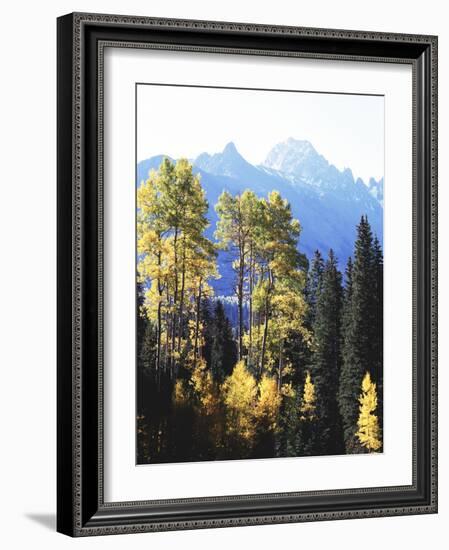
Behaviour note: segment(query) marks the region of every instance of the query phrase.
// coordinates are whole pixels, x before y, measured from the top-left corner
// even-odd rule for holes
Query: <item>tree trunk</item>
[[[178,337],[178,341],[177,350],[179,354],[181,351],[182,334],[183,324],[183,309],[184,305],[185,285],[185,246],[184,244],[183,251],[182,267],[181,282],[180,299],[179,312],[179,320]]]
[[[172,316],[171,337],[171,370],[174,371],[175,365],[174,356],[176,345],[176,329],[177,323],[176,314],[177,310],[178,288],[178,263],[177,250],[178,230],[179,229],[175,228],[174,239],[173,243],[174,259],[174,275],[175,279],[174,283],[173,306]],[[173,375],[173,371],[171,374]]]
[[[283,359],[283,340],[281,339],[279,346],[279,352],[278,373],[278,393],[280,393],[282,381],[282,377]]]
[[[169,370],[170,349],[169,346],[170,323],[169,313],[167,309],[165,317],[166,328],[165,343],[164,369],[165,373]],[[166,294],[167,306],[171,305],[170,304],[170,300],[168,284],[167,285],[167,290]]]
[[[156,366],[157,376],[160,377],[161,355],[161,341],[162,319],[161,313],[162,305],[162,297],[163,289],[160,280],[159,274],[158,273],[157,283],[159,299],[158,305],[157,316],[157,341],[156,362]],[[158,252],[158,267],[162,266],[161,265],[161,251]]]
[[[162,305],[160,300],[159,300],[157,312],[157,339],[156,362],[156,370],[158,374],[159,374],[161,363],[161,334],[162,320],[161,309]]]
[[[265,310],[264,329],[262,342],[262,346],[259,373],[261,377],[263,371],[265,358],[266,348],[266,344],[268,332],[268,322],[269,318],[268,311],[268,296],[265,300]]]
[[[202,280],[200,279],[198,291],[197,301],[196,308],[196,324],[195,328],[194,349],[194,365],[195,367],[198,356],[198,345],[199,335],[200,313],[201,300],[202,284]]]
[[[253,317],[252,297],[253,291],[253,246],[251,242],[250,249],[250,258],[249,263],[250,267],[249,272],[249,340],[248,359],[248,363],[252,365],[252,339]]]
[[[169,367],[169,332],[168,328],[169,328],[168,316],[166,316],[166,330],[165,347],[164,368],[165,372],[167,372]]]
[[[243,356],[243,290],[244,268],[244,251],[242,246],[240,246],[239,251],[239,262],[238,283],[237,287],[238,301],[238,324],[239,328],[238,341],[238,358],[240,362]]]
[[[269,280],[269,285],[266,296],[265,301],[264,316],[265,314],[264,325],[264,330],[263,335],[261,356],[260,367],[260,377],[263,371],[265,358],[267,337],[268,335],[269,310],[269,298],[271,291],[272,283],[271,274],[269,270],[268,274]]]

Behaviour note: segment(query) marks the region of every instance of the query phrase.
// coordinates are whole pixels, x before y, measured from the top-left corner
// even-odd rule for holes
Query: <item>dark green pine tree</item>
[[[225,313],[222,302],[219,299],[216,303],[212,324],[212,340],[210,356],[210,365],[213,376],[216,380],[221,381],[232,373],[233,368],[237,361],[237,349],[236,344],[233,338],[231,325]]]
[[[136,289],[136,330],[137,334],[136,343],[137,367],[139,375],[144,373],[149,374],[154,374],[156,336],[154,328],[151,323],[147,318],[143,310],[143,307],[145,299],[145,290],[143,284],[138,281]]]
[[[343,296],[342,319],[342,347],[344,350],[344,340],[347,330],[351,323],[352,315],[352,303],[353,271],[353,262],[351,257],[348,257],[345,273]]]
[[[316,303],[322,280],[324,268],[324,260],[319,250],[316,250],[312,259],[310,262],[310,266],[307,272],[306,283],[304,291],[304,297],[308,308],[304,320],[304,327],[312,333],[316,309]],[[299,394],[301,394],[306,371],[310,369],[311,362],[313,354],[308,341],[301,335],[298,335],[294,338],[289,340],[285,346],[285,356],[295,367],[292,377],[292,382],[295,386]]]
[[[373,350],[375,365],[375,373],[374,380],[377,384],[378,407],[377,411],[380,429],[383,430],[383,255],[380,243],[376,235],[373,244],[373,273],[375,293],[375,314]]]
[[[281,402],[276,430],[275,431],[275,456],[282,457],[294,456],[303,454],[302,447],[297,448],[298,442],[298,434],[299,430],[298,419],[298,413],[301,403],[301,395],[299,390],[294,395],[290,396],[284,395]]]
[[[305,294],[306,300],[309,307],[306,322],[312,327],[314,322],[316,310],[316,304],[322,281],[325,264],[322,256],[319,250],[316,250],[313,257],[307,279]]]
[[[317,295],[315,317],[313,325],[313,330],[315,338],[315,349],[310,370],[316,393],[316,412],[318,425],[317,429],[319,434],[317,454],[338,454],[344,451],[341,423],[337,399],[341,364],[341,330],[343,297],[342,276],[338,269],[336,257],[331,249],[328,258],[324,266],[321,283]]]
[[[142,308],[144,304],[144,287],[141,282],[137,282],[136,285],[136,338],[137,354],[138,362],[140,357],[143,340],[146,327],[146,317],[143,312]]]
[[[373,274],[374,257],[372,232],[366,216],[362,216],[361,220],[357,228],[357,236],[354,253],[354,262],[349,264],[347,272],[347,288],[345,294],[344,316],[343,321],[344,328],[343,361],[341,370],[338,396],[339,408],[343,424],[346,452],[357,452],[357,444],[355,436],[359,411],[358,398],[363,377],[367,370],[376,381],[377,361],[375,356],[376,310],[376,288]]]

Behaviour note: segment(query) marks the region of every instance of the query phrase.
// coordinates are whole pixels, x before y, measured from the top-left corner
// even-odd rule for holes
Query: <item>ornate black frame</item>
[[[437,512],[437,37],[431,36],[256,25],[249,24],[76,13],[60,17],[58,21],[58,468],[57,530],[72,536],[78,536],[290,522],[412,514]],[[308,57],[412,64],[413,71],[413,232],[413,337],[413,483],[409,486],[345,490],[132,502],[105,503],[103,497],[102,458],[102,372],[102,241],[102,133],[103,47],[112,44],[119,47],[142,47],[241,54]]]

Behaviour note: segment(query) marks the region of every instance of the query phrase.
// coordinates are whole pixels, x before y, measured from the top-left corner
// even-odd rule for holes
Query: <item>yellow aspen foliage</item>
[[[175,403],[179,406],[188,404],[189,399],[188,390],[186,387],[186,383],[182,380],[177,380],[174,387],[173,398]]]
[[[284,383],[281,387],[281,394],[283,397],[292,398],[294,399],[296,396],[296,392],[291,381],[287,383]]]
[[[362,382],[362,392],[359,398],[360,408],[359,406],[360,413],[358,421],[358,430],[356,434],[362,446],[368,449],[368,451],[376,451],[380,449],[382,444],[380,438],[380,430],[377,416],[374,414],[377,408],[377,399],[376,384],[371,381],[370,375],[367,371]]]
[[[254,376],[247,370],[243,361],[239,361],[234,368],[233,372],[226,380],[223,385],[223,389],[225,396],[225,402],[228,406],[237,410],[246,408],[249,406],[253,405],[257,394],[257,388]]]
[[[215,387],[213,381],[211,373],[207,368],[205,360],[201,358],[197,362],[193,369],[191,376],[191,381],[196,396],[201,406],[203,414],[210,415],[215,412],[219,404],[219,398]]]
[[[254,411],[257,395],[257,385],[254,376],[247,370],[243,361],[239,361],[234,368],[233,372],[225,381],[222,386],[224,398],[224,402],[233,420],[229,424],[229,430],[237,433],[245,439],[251,439],[254,434]]]
[[[195,319],[189,319],[188,324],[188,337],[192,345],[195,341],[195,337],[197,340],[197,348],[201,348],[204,344],[203,329],[203,323],[199,322],[198,327]],[[198,357],[195,360],[195,351],[192,347],[189,352],[187,356],[186,366],[192,369],[195,369],[200,360]],[[198,328],[198,335],[196,336],[197,327]]]
[[[194,348],[193,358],[195,363],[200,345],[201,329],[198,321],[189,346],[186,337],[184,327],[192,318],[199,321],[201,300],[213,294],[207,280],[218,277],[214,244],[203,234],[209,223],[207,219],[208,203],[198,175],[193,174],[192,165],[184,158],[174,163],[165,157],[158,169],[150,172],[147,180],[142,182],[137,191],[137,225],[138,281],[145,290],[145,301],[140,310],[154,326],[156,335],[155,348],[156,355],[155,370],[159,371],[162,367],[170,369],[172,374],[188,349]],[[161,339],[164,334],[167,340]]]
[[[280,405],[281,405],[281,396],[278,391],[277,386],[277,380],[274,378],[264,374],[258,386],[259,391],[259,395],[255,409],[255,418],[262,421],[267,424],[268,429],[275,429]]]
[[[302,401],[300,408],[300,420],[313,420],[315,415],[316,405],[316,401],[315,388],[312,382],[311,377],[309,372],[307,372],[304,387]]]

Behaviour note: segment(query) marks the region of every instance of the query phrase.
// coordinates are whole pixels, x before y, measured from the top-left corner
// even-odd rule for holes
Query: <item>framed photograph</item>
[[[437,512],[437,37],[429,36],[77,13],[58,18],[58,532],[77,536],[429,513]]]

